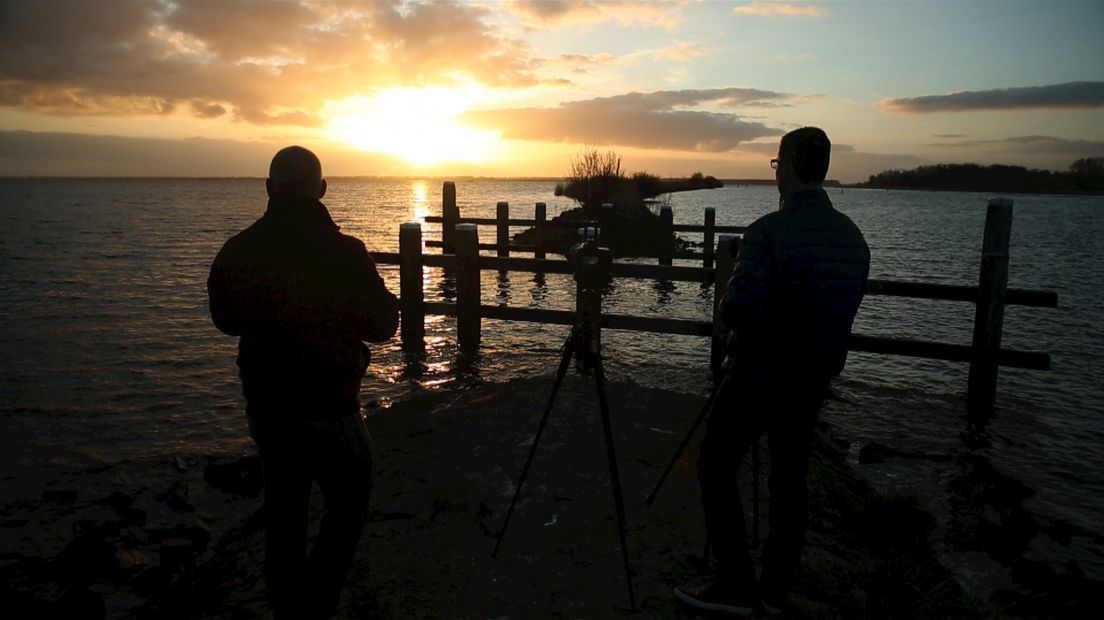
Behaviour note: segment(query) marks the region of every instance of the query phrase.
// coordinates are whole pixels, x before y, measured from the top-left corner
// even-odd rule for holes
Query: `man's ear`
[[[327,188],[327,183],[325,179],[322,179],[320,182],[318,199],[321,199],[325,195]]]
[[[271,198],[274,194],[274,183],[271,178],[266,178],[265,182],[267,195]]]

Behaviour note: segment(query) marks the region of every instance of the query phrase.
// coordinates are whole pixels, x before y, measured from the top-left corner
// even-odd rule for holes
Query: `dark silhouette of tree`
[[[872,176],[858,187],[944,190],[961,191],[984,191],[1028,193],[1081,192],[1104,192],[1104,158],[1084,158],[1071,163],[1068,172],[1058,172],[1005,165],[945,164],[922,166],[912,170],[887,170]]]

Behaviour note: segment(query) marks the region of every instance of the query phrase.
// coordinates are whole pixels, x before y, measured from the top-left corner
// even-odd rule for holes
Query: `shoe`
[[[700,610],[728,613],[747,617],[751,614],[756,600],[752,597],[742,592],[721,588],[715,583],[699,589],[676,587],[674,591],[677,598],[686,604]]]
[[[760,605],[762,613],[765,617],[772,618],[781,618],[785,613],[785,608],[783,603],[777,601],[769,602],[765,600],[761,600]]]

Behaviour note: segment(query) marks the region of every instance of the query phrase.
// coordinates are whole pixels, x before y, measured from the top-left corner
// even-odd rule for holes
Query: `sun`
[[[483,163],[494,157],[501,140],[498,132],[469,128],[458,122],[455,117],[471,107],[480,95],[473,89],[461,88],[423,87],[419,88],[398,88],[385,91],[370,98],[352,97],[331,105],[329,115],[331,119],[327,131],[331,138],[364,151],[391,154],[419,166],[450,162]]]

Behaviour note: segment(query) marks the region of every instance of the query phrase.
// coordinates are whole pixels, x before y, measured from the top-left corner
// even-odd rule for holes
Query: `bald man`
[[[371,354],[364,342],[386,341],[395,333],[398,322],[397,300],[384,284],[362,241],[341,233],[321,201],[327,188],[318,157],[305,148],[293,146],[280,150],[272,160],[266,184],[269,201],[264,217],[227,241],[213,262],[208,282],[209,305],[214,324],[226,334],[239,337],[238,361],[249,427],[264,465],[264,506],[268,520],[265,567],[269,596],[276,618],[326,618],[336,613],[342,587],[352,564],[366,518],[372,483],[372,454],[370,438],[360,413],[358,393]],[[325,514],[308,558],[307,532],[310,491],[316,481],[325,496]]]

